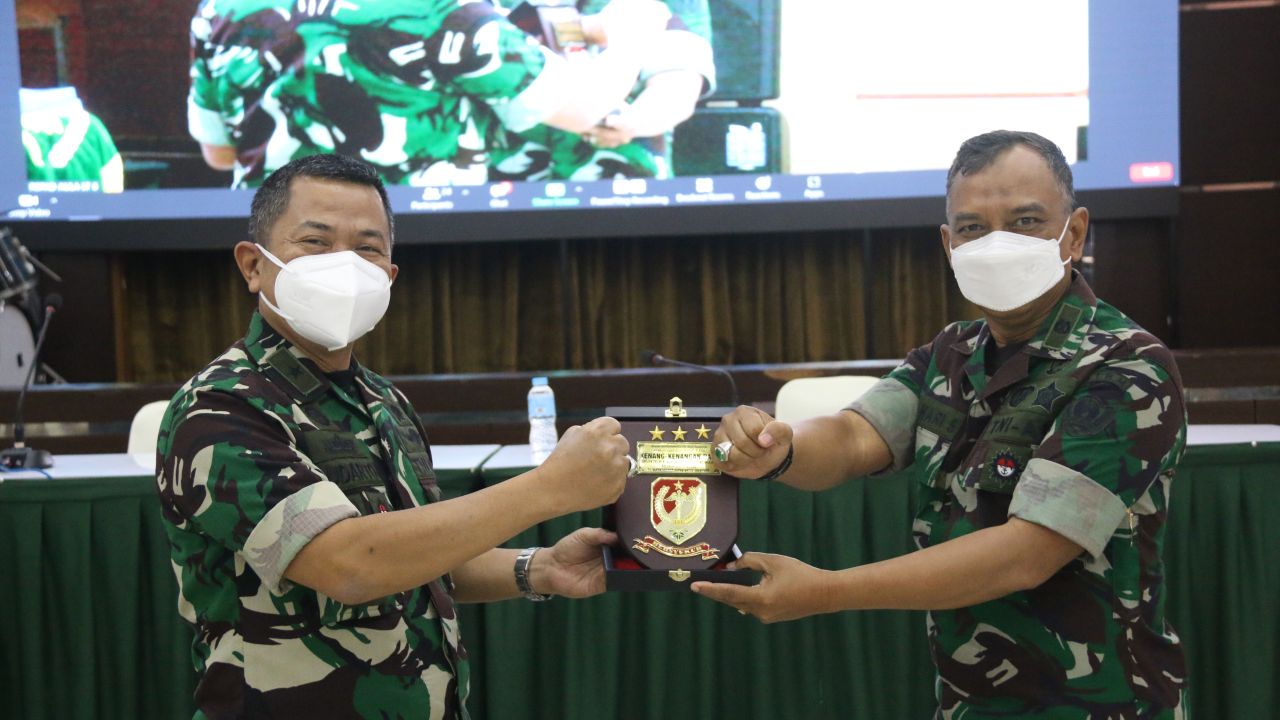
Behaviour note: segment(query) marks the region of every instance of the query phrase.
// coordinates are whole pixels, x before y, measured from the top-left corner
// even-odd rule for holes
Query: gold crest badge
[[[651,523],[655,530],[663,537],[676,544],[680,544],[694,537],[705,527],[707,518],[707,486],[702,480],[695,478],[659,477],[651,483]]]

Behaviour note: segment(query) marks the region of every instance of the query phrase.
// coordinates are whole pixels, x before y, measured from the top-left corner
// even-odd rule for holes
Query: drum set
[[[37,291],[37,268],[49,272],[21,243],[8,228],[0,228],[0,389],[17,389],[23,384],[35,359],[35,330],[43,319],[39,316],[43,311]]]

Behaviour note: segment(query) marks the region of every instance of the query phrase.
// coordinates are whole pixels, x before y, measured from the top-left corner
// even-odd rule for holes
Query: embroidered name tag
[[[921,395],[918,413],[917,425],[926,429],[947,440],[953,439],[959,432],[964,424],[965,414],[961,411],[951,407],[939,400],[929,395]]]
[[[346,431],[314,430],[303,433],[301,443],[308,458],[321,469],[327,478],[348,493],[363,487],[382,487],[386,479],[378,461],[357,437]]]

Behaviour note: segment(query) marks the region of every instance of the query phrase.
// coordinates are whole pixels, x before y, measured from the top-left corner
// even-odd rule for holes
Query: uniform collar
[[[1033,338],[991,378],[987,377],[985,356],[991,335],[989,325],[984,321],[977,322],[977,332],[964,333],[951,347],[956,352],[967,357],[962,367],[976,393],[984,399],[1026,378],[1030,370],[1032,357],[1066,361],[1073,359],[1079,352],[1086,334],[1093,324],[1097,301],[1096,297],[1082,276],[1073,269],[1071,283],[1063,297],[1050,313]]]
[[[285,388],[294,399],[300,402],[314,400],[330,390],[332,384],[317,364],[298,347],[273,328],[256,309],[252,315],[243,343],[249,356],[262,371],[272,371],[284,382]],[[361,396],[359,399],[365,402],[377,397],[369,388],[370,383],[366,375],[366,369],[352,357],[352,364]],[[346,391],[336,390],[341,396]]]
[[[269,324],[258,310],[254,310],[251,316],[247,331],[243,340],[246,350],[255,363],[260,365],[275,352],[283,350],[292,350],[296,357],[303,358],[303,354]]]
[[[1069,361],[1077,354],[1088,331],[1092,327],[1098,301],[1092,290],[1081,274],[1073,269],[1071,282],[1067,291],[1031,339],[1023,348],[1023,352],[1038,357]],[[977,332],[965,333],[952,344],[951,349],[966,356],[973,356],[980,349],[986,347],[991,336],[989,325],[983,320],[976,322]]]
[[[1097,306],[1097,298],[1082,275],[1073,269],[1071,282],[1067,292],[1039,329],[1037,333],[1026,346],[1026,352],[1035,356],[1065,361],[1073,359],[1080,350],[1087,332],[1092,328]]]

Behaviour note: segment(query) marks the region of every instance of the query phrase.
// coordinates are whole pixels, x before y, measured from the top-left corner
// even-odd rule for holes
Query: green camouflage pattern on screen
[[[22,113],[22,141],[26,156],[27,177],[29,182],[79,181],[86,184],[83,190],[98,191],[103,189],[103,170],[113,161],[119,162],[119,153],[108,130],[98,117],[84,110],[65,113],[46,111]]]
[[[193,135],[203,142],[233,146],[237,156],[234,186],[258,186],[272,171],[301,156],[331,152],[359,157],[376,166],[388,183],[419,185],[476,184],[486,181],[485,153],[500,127],[491,106],[509,105],[535,78],[545,63],[540,49],[486,3],[437,0],[203,0],[191,24],[192,55],[189,112]]]
[[[172,399],[161,425],[158,443],[158,490],[179,588],[179,612],[196,630],[191,657],[200,676],[195,698],[200,713],[207,718],[274,717],[464,717],[469,671],[447,578],[363,605],[346,605],[281,577],[289,562],[313,535],[344,518],[423,505],[440,499],[423,430],[411,405],[388,381],[358,365],[349,388],[332,382],[255,312],[246,336],[191,379]]]
[[[671,133],[659,138],[641,138],[615,148],[598,148],[582,139],[579,134],[543,125],[519,133],[507,132],[502,145],[494,147],[490,154],[490,177],[494,180],[525,180],[529,181],[566,180],[584,181],[607,180],[618,177],[663,179],[672,176]],[[703,38],[710,44],[712,39],[710,12],[707,0],[663,0],[683,28]],[[608,0],[583,0],[578,3],[583,14],[597,13],[608,4]],[[634,99],[643,89],[643,82],[638,82],[628,99]],[[508,5],[517,4],[512,0],[503,0]]]
[[[924,490],[913,533],[918,547],[926,548],[1006,521],[1010,514],[1048,527],[1086,547],[1084,552],[1041,586],[970,607],[928,613],[928,634],[936,669],[939,719],[1018,718],[1110,719],[1187,717],[1186,663],[1179,639],[1166,620],[1164,569],[1161,557],[1171,482],[1187,436],[1180,377],[1169,349],[1119,311],[1096,298],[1078,273],[1067,295],[1029,344],[990,376],[987,371],[990,331],[984,321],[954,323],[917,351],[853,407],[879,428],[895,454],[895,468],[911,465]]]

